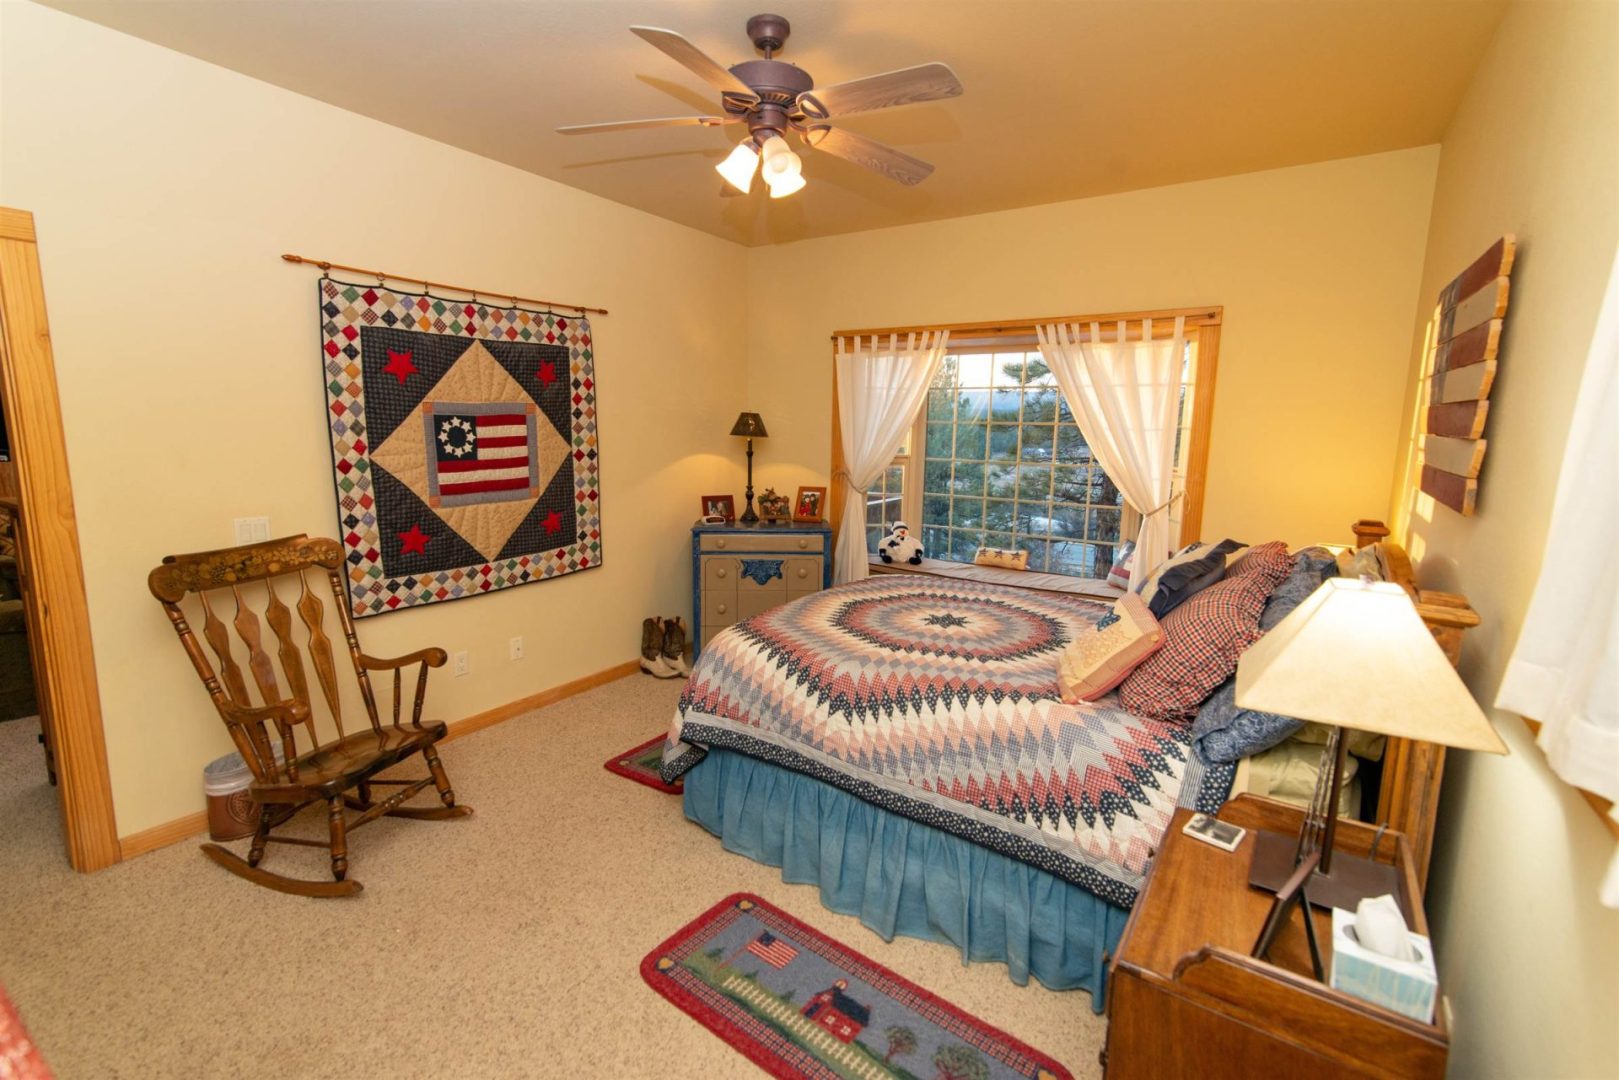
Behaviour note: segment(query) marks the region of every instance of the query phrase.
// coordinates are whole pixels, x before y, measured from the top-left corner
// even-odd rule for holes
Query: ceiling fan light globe
[[[715,167],[716,171],[730,185],[745,194],[750,191],[753,178],[759,163],[759,156],[747,141],[737,145],[726,159]]]
[[[796,170],[789,173],[782,173],[775,176],[766,175],[766,181],[771,199],[779,199],[793,194],[805,187],[806,182],[800,173]]]
[[[771,135],[763,144],[761,149],[763,164],[763,172],[767,179],[771,176],[795,171],[798,160],[785,139],[778,135]]]

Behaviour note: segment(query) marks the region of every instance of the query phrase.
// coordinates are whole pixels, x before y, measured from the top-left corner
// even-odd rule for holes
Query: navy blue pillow
[[[1150,613],[1161,620],[1171,611],[1200,591],[1222,580],[1225,572],[1225,556],[1247,545],[1227,538],[1212,547],[1200,547],[1196,549],[1198,557],[1172,566],[1162,575],[1152,596],[1145,597]]]

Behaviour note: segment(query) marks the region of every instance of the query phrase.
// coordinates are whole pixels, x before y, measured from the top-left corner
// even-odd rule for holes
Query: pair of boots
[[[690,665],[686,658],[686,631],[679,615],[667,620],[657,617],[646,618],[643,623],[640,667],[645,672],[660,678],[686,677],[690,674]]]

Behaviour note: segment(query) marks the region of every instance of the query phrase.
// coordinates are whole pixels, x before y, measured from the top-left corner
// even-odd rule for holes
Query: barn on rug
[[[319,281],[320,323],[340,532],[348,557],[352,614],[362,617],[514,587],[600,566],[602,556],[596,400],[590,325],[584,317],[469,301],[323,278]]]

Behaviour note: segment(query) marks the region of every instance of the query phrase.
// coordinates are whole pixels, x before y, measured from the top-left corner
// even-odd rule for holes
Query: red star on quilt
[[[396,534],[402,544],[400,555],[415,553],[425,554],[425,547],[431,537],[421,531],[419,525],[413,524],[409,532]]]
[[[545,361],[540,363],[536,376],[540,382],[546,385],[550,385],[556,382],[555,362]]]
[[[402,386],[411,374],[415,374],[418,370],[412,362],[412,353],[408,351],[401,353],[388,349],[389,362],[381,369],[385,372],[394,375]]]
[[[543,525],[547,534],[553,534],[559,531],[562,523],[562,519],[560,514],[553,510],[547,516],[543,521]]]

